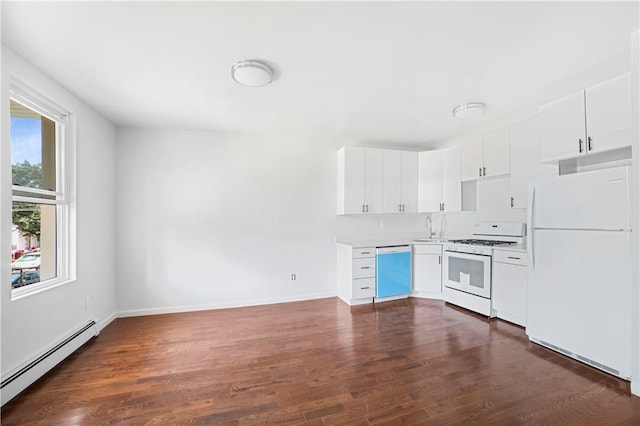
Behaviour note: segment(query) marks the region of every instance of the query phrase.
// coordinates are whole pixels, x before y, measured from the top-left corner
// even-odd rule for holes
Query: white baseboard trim
[[[378,297],[374,297],[374,303],[381,303],[385,302],[390,301],[400,300],[409,298],[409,295],[396,295],[398,296]]]
[[[114,312],[111,314],[106,318],[102,320],[96,320],[98,333],[101,331],[113,321],[118,317],[116,312]]]
[[[190,312],[196,311],[233,308],[254,306],[304,301],[333,297],[337,296],[337,292],[328,292],[326,293],[318,293],[314,294],[280,298],[251,300],[249,301],[222,303],[213,304],[193,305],[189,305],[165,307],[137,309],[119,311],[116,313],[116,317],[120,318],[151,315]]]
[[[638,396],[640,396],[640,382],[631,380],[631,384],[630,389],[632,394]]]
[[[428,292],[424,292],[416,291],[418,292],[414,292],[409,296],[411,297],[427,299],[438,300],[444,300],[442,293]]]

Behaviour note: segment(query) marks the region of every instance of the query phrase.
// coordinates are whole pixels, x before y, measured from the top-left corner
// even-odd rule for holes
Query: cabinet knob
[[[486,167],[484,167],[482,168],[483,172],[483,176],[486,176]]]
[[[479,177],[482,177],[482,169],[483,168],[479,167]]]
[[[589,136],[587,139],[587,151],[591,151],[592,149],[592,138]]]
[[[578,143],[579,141],[579,153],[582,153],[583,152],[583,148],[582,146],[583,142],[582,139],[579,138]]]
[[[511,197],[510,200],[510,205],[513,209],[514,205],[514,197]]]

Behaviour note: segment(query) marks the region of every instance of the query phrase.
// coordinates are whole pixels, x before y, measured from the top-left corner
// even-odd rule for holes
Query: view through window
[[[40,283],[52,282],[60,277],[62,271],[61,262],[60,241],[65,204],[64,193],[60,184],[60,137],[63,125],[13,99],[10,102],[10,131],[12,174],[12,270],[11,285],[13,289]]]

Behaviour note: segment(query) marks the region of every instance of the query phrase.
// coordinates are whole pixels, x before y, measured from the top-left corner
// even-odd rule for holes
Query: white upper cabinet
[[[365,213],[383,213],[383,186],[384,182],[383,167],[383,150],[372,148],[365,148],[365,172],[364,199]]]
[[[461,144],[461,152],[460,156],[461,170],[461,180],[464,181],[473,180],[482,177],[483,155],[483,142],[481,138]]]
[[[576,93],[540,107],[540,124],[541,128],[540,151],[540,157],[542,162],[554,161],[576,157],[585,153],[585,116],[584,91]]]
[[[418,152],[402,151],[402,212],[418,212]]]
[[[558,165],[540,163],[540,120],[535,118],[514,126],[510,130],[510,162],[511,166],[510,187],[511,207],[516,208],[527,208],[527,194],[529,181],[537,178],[558,175]]]
[[[383,164],[384,188],[383,192],[384,202],[384,213],[393,213],[402,212],[402,152],[394,150],[383,150]]]
[[[442,150],[434,150],[430,151],[420,152],[418,157],[419,159],[418,209],[421,212],[434,212],[441,211],[443,195],[443,175]]]
[[[462,206],[460,170],[460,146],[454,146],[449,148],[419,153],[418,208],[420,212],[460,211]]]
[[[443,170],[442,179],[442,191],[443,211],[462,211],[462,195],[461,172],[461,150],[459,144],[442,150],[442,166]]]
[[[509,174],[511,170],[510,159],[510,139],[509,128],[486,135],[483,139],[483,157],[484,161],[483,168],[483,177],[497,176],[502,175]]]
[[[384,166],[383,170],[384,180],[384,213],[393,213],[417,212],[417,199],[418,195],[417,191],[418,173],[418,152],[413,152],[385,149],[383,152]]]
[[[541,140],[540,145],[541,162],[551,162],[580,157],[586,155],[631,146],[631,109],[630,74],[623,75],[540,107]]]
[[[337,214],[383,213],[383,150],[374,148],[352,147],[344,147],[338,150],[338,189]]]
[[[461,176],[463,181],[473,180],[482,178],[502,175],[510,173],[510,152],[509,129],[504,129],[497,132],[484,136],[483,138],[468,142],[461,145]]]
[[[631,93],[630,74],[625,74],[621,76],[592,87],[585,91],[586,109],[587,153],[596,153],[631,146]]]

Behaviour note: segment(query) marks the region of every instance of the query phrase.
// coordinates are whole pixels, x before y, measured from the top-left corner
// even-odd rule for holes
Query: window
[[[14,85],[10,91],[10,131],[12,178],[12,298],[17,298],[61,284],[72,279],[70,252],[70,197],[67,154],[68,150],[68,114],[44,99]]]

